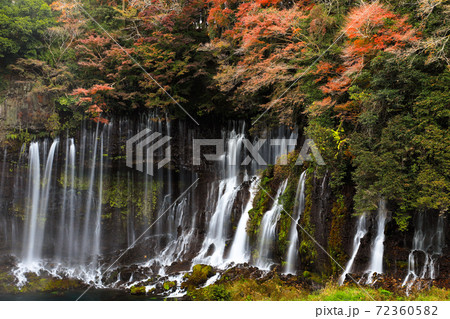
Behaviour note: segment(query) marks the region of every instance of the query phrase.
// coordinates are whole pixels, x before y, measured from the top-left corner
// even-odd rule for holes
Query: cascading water
[[[85,211],[84,221],[82,242],[81,246],[82,256],[82,262],[85,263],[87,259],[90,255],[90,248],[92,247],[92,243],[90,242],[92,231],[92,227],[91,212],[93,204],[94,191],[95,175],[97,154],[98,140],[98,134],[99,126],[97,123],[94,139],[94,144],[93,155],[90,170],[89,186],[87,196]]]
[[[259,178],[254,178],[251,184],[249,189],[250,193],[250,197],[244,209],[238,224],[227,261],[231,262],[240,263],[245,263],[249,261],[251,256],[250,252],[249,239],[246,229],[247,223],[249,219],[249,212],[253,206],[253,201],[256,194],[258,190],[257,186],[260,180]]]
[[[367,218],[366,213],[364,213],[359,217],[357,226],[356,233],[353,240],[353,250],[351,256],[351,257],[347,263],[347,264],[344,271],[340,277],[338,281],[339,285],[342,285],[344,282],[348,273],[351,273],[355,259],[358,253],[361,244],[361,240],[364,238],[367,233],[367,224],[366,220]]]
[[[303,212],[305,204],[305,190],[306,170],[300,176],[296,192],[295,200],[294,213],[292,216],[296,220],[292,220],[291,223],[289,239],[289,243],[284,272],[288,274],[295,274],[297,267],[298,250],[299,240],[297,226]]]
[[[31,143],[29,151],[29,165],[30,169],[29,178],[29,184],[27,193],[29,198],[27,215],[25,228],[28,229],[24,243],[26,243],[26,249],[23,257],[26,264],[30,264],[33,260],[34,256],[34,242],[38,225],[39,204],[40,192],[40,168],[39,147],[38,143]]]
[[[92,251],[92,256],[97,259],[100,254],[101,227],[102,202],[103,186],[103,158],[104,142],[103,137],[100,141],[100,159],[99,170],[98,187],[97,206],[94,225],[94,237]],[[95,259],[94,264],[97,263]]]
[[[387,213],[386,204],[385,200],[381,199],[378,206],[377,227],[377,233],[372,245],[371,255],[369,264],[368,268],[366,272],[368,276],[366,283],[369,284],[375,283],[373,281],[373,274],[382,274],[383,272],[384,241],[385,239],[385,225],[387,217]]]
[[[288,180],[284,180],[281,184],[277,192],[271,209],[265,213],[261,221],[259,230],[258,247],[257,249],[258,253],[258,257],[255,264],[258,268],[265,270],[269,270],[271,265],[273,264],[271,257],[272,253],[272,247],[275,239],[277,222],[278,222],[282,208],[282,203],[279,202],[280,197],[284,192],[286,188]]]
[[[197,173],[190,171],[181,172],[171,169],[156,170],[153,176],[125,167],[125,160],[116,146],[145,128],[167,135],[174,129],[165,120],[144,117],[136,124],[128,120],[112,121],[108,124],[83,123],[78,135],[53,141],[43,140],[33,142],[21,151],[19,159],[14,166],[14,175],[2,174],[8,170],[5,150],[1,167],[0,195],[6,212],[12,212],[10,217],[2,212],[0,227],[7,229],[0,235],[2,249],[18,257],[18,267],[14,272],[21,286],[26,282],[27,272],[75,278],[102,288],[106,284],[100,273],[150,225],[157,221],[126,257],[127,261],[117,265],[122,268],[129,262],[145,268],[153,274],[170,275],[174,264],[203,263],[224,267],[232,263],[244,263],[250,260],[250,244],[246,229],[253,200],[258,190],[256,172],[263,167],[253,159],[246,167],[238,166],[249,153],[244,146],[244,122],[222,133],[226,152],[216,168],[220,173],[217,180],[209,183],[206,199],[198,200],[198,185],[170,207],[179,194],[197,178]],[[294,139],[297,135],[282,129],[266,134],[267,141],[260,153],[268,163],[274,163],[274,159],[293,150],[294,146],[285,137],[290,135]],[[28,196],[24,198],[12,192],[13,198],[9,202],[3,201],[6,176],[11,176],[14,183],[14,189],[26,188]],[[178,123],[178,140],[175,147],[192,142],[194,132],[182,123]],[[139,275],[134,273],[130,276],[122,275],[112,278],[111,284],[117,287],[132,284]],[[207,226],[205,235],[199,228],[204,222]],[[269,138],[279,139],[275,145],[270,145]],[[235,233],[232,226],[234,220],[238,221]],[[19,217],[23,207],[24,224]],[[210,212],[204,221],[203,211]],[[11,240],[20,235],[24,240]],[[159,156],[164,153],[162,149],[154,155]],[[248,178],[247,171],[254,175]]]
[[[64,176],[63,197],[60,215],[60,221],[56,255],[58,260],[61,262],[63,258],[67,258],[71,261],[73,254],[73,246],[70,245],[74,240],[75,209],[76,194],[75,187],[75,160],[76,152],[74,140],[71,138],[67,140],[66,147],[66,155]]]
[[[55,151],[59,141],[55,140],[52,144],[46,162],[43,178],[41,181],[40,167],[39,150],[38,142],[30,144],[30,158],[29,162],[30,170],[28,195],[30,199],[28,203],[28,212],[26,218],[26,229],[28,229],[24,242],[25,244],[23,257],[24,265],[31,268],[37,262],[42,258],[42,252],[44,241],[45,224],[46,220],[49,200],[49,196]],[[42,192],[41,189],[41,182],[42,184]]]
[[[100,136],[98,136],[98,125],[95,135],[89,136],[88,130],[82,129],[82,140],[90,140],[84,144],[87,149],[76,165],[76,146],[73,138],[65,138],[65,158],[63,168],[60,176],[56,163],[58,157],[57,153],[58,139],[54,140],[48,151],[47,143],[32,142],[29,149],[29,162],[28,197],[24,231],[24,244],[21,251],[22,261],[15,273],[21,286],[26,280],[24,274],[30,271],[37,273],[44,271],[55,275],[62,273],[70,277],[91,281],[98,277],[98,271],[97,258],[101,253],[100,249],[103,182],[103,156],[105,137],[109,136],[111,125],[104,125]],[[84,154],[89,154],[93,157],[90,163],[91,169],[87,193],[84,189],[84,172],[78,170],[84,170]],[[92,149],[88,146],[92,141],[95,146],[97,139],[100,146]],[[96,212],[90,216],[89,211],[91,204]],[[97,167],[98,173],[93,178],[93,167]],[[46,163],[41,174],[41,162]],[[82,218],[86,221],[81,222]],[[97,184],[97,190],[94,189]]]
[[[407,293],[418,279],[435,279],[437,274],[436,261],[442,253],[444,242],[444,217],[440,216],[435,219],[434,225],[428,220],[431,219],[422,212],[416,215],[415,229],[412,248],[408,258],[408,273],[404,280],[402,285],[407,287]]]
[[[217,266],[223,265],[226,242],[229,237],[230,219],[230,215],[234,201],[239,190],[238,174],[239,172],[238,162],[240,158],[244,135],[243,130],[237,134],[234,129],[228,137],[227,146],[227,154],[220,163],[225,170],[226,178],[220,181],[218,195],[217,204],[214,212],[211,218],[206,236],[198,256],[194,259],[193,263],[205,263]],[[214,182],[211,187],[215,187]],[[213,249],[212,254],[210,249]]]
[[[245,262],[249,260],[250,256],[248,249],[248,238],[245,230],[248,219],[248,212],[251,208],[251,200],[243,211],[234,237],[231,237],[230,230],[230,214],[234,204],[237,195],[240,190],[239,169],[238,165],[241,159],[245,157],[243,152],[244,126],[242,126],[238,134],[234,128],[227,137],[226,155],[222,159],[219,168],[225,172],[225,178],[219,182],[217,200],[214,208],[214,212],[209,222],[208,230],[200,251],[192,263],[205,263],[223,267],[230,262]],[[286,139],[286,132],[281,128],[273,134],[266,132],[267,137],[272,137],[271,142],[266,142],[261,149],[261,154],[268,163],[275,163],[277,158],[285,159],[288,152],[292,151],[295,147],[293,143],[297,137],[297,131],[291,132],[289,139]],[[260,166],[253,158],[251,165],[250,170],[253,175]],[[232,238],[232,244],[227,258],[224,258],[225,251],[227,243]],[[216,185],[211,185],[210,194],[215,193]]]

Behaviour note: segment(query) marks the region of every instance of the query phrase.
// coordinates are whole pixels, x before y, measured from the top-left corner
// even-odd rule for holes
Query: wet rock
[[[193,262],[188,261],[184,261],[182,262],[175,262],[166,268],[166,272],[171,274],[185,271],[189,271],[191,267],[192,263]]]
[[[16,257],[11,255],[5,255],[0,257],[0,268],[6,268],[11,269],[15,267],[17,265],[18,261]]]

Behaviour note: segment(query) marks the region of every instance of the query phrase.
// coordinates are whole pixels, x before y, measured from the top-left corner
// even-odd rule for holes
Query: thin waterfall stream
[[[386,202],[383,199],[379,201],[377,220],[377,228],[376,236],[374,240],[372,245],[371,254],[370,258],[369,265],[366,271],[368,275],[366,283],[371,285],[374,281],[373,277],[375,273],[378,274],[382,274],[383,272],[384,243],[385,239],[385,227],[387,216]]]
[[[295,199],[294,214],[291,216],[296,219],[291,220],[291,225],[290,230],[288,252],[287,251],[286,263],[284,272],[290,274],[295,274],[297,269],[298,248],[299,244],[299,238],[297,228],[297,226],[303,212],[305,204],[305,190],[306,170],[300,176],[296,193]]]

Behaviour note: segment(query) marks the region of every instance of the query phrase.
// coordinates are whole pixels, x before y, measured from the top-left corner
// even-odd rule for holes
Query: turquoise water
[[[74,301],[85,291],[81,290],[71,290],[73,291],[53,292],[36,292],[30,293],[8,294],[0,294],[0,301]],[[152,297],[144,295],[132,295],[121,290],[109,289],[90,289],[79,301],[151,301],[164,300],[164,298]]]

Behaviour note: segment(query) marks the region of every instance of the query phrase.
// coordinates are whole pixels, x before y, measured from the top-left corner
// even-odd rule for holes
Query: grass
[[[190,291],[189,296],[194,300],[216,300],[257,301],[288,301],[292,300],[297,301],[369,301],[373,299],[377,301],[435,301],[450,300],[449,290],[441,288],[434,287],[414,293],[409,296],[406,296],[404,289],[394,292],[381,288],[377,289],[369,287],[364,287],[365,291],[355,285],[348,285],[341,287],[334,282],[327,283],[324,288],[313,292],[298,286],[289,285],[285,283],[277,277],[271,279],[263,282],[251,279],[242,279],[231,282],[224,283]]]

